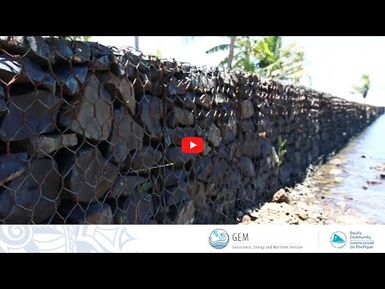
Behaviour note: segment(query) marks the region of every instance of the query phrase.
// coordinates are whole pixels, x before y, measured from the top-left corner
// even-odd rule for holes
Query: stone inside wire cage
[[[0,223],[109,224],[203,224],[234,223],[238,213],[271,199],[273,193],[279,188],[292,185],[304,177],[309,164],[317,163],[335,150],[343,147],[352,136],[361,131],[383,112],[383,108],[365,106],[301,87],[286,85],[273,81],[261,81],[258,77],[240,72],[196,67],[188,64],[145,56],[133,50],[117,51],[94,42],[69,41],[63,38],[21,37],[0,37]],[[181,139],[186,136],[199,136],[204,138],[204,153],[195,155],[181,153]]]

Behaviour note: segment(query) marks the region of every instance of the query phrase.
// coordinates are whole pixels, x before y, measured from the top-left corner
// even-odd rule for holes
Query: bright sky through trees
[[[305,69],[310,78],[304,78],[301,83],[306,86],[310,86],[315,89],[352,100],[372,104],[385,106],[385,37],[283,37],[283,42],[285,46],[293,42],[305,52]],[[174,58],[180,61],[184,61],[199,65],[215,66],[224,58],[226,52],[208,54],[204,52],[214,46],[228,41],[227,37],[174,37],[146,36],[139,38],[139,48],[144,53],[156,54],[158,49],[163,58]],[[97,36],[90,39],[106,45],[113,45],[117,47],[128,46],[134,46],[134,37],[111,37]],[[360,94],[354,94],[353,86],[359,84],[363,74],[369,74],[371,85],[366,101]]]

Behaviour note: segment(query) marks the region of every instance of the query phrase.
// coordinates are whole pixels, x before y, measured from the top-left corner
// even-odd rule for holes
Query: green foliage
[[[89,41],[91,37],[92,36],[67,36],[64,38],[74,41]]]
[[[252,53],[252,45],[255,44],[255,40],[251,39],[247,36],[245,37],[237,37],[234,44],[235,53],[229,66],[229,56],[225,57],[219,64],[219,66],[227,68],[241,68],[246,71],[251,72],[255,72],[256,66],[255,59],[251,59]],[[206,51],[207,54],[214,53],[220,51],[230,50],[230,44],[222,44],[214,47]]]
[[[283,158],[287,152],[287,150],[285,148],[287,141],[287,139],[282,139],[282,138],[280,135],[278,138],[278,156],[279,160],[277,165],[278,165],[279,168],[281,166],[283,162]]]
[[[257,60],[253,54],[253,49],[258,41],[252,39],[249,37],[243,37],[241,38],[237,38],[236,42],[235,43],[235,50],[234,59],[233,61],[235,62],[233,66],[235,68],[240,68],[248,72],[254,72],[258,68],[258,64]]]
[[[229,57],[227,57],[220,62],[219,66],[228,68],[231,66],[233,68],[239,68],[245,71],[255,73],[260,76],[295,82],[299,82],[304,70],[303,67],[304,53],[296,48],[294,44],[292,44],[285,48],[282,47],[282,37],[278,36],[269,36],[257,38],[255,37],[243,36],[245,37],[237,37],[234,46],[235,53],[230,66],[229,64]],[[221,44],[206,51],[206,53],[213,53],[230,49],[230,44]]]
[[[285,48],[282,48],[282,38],[278,36],[272,36],[270,37],[264,37],[263,40],[258,42],[254,49],[254,54],[256,58],[260,60],[259,67],[256,72],[261,76],[275,78],[282,80],[286,80],[296,82],[298,83],[303,73],[303,69],[304,53],[296,48],[294,44],[292,44]]]
[[[212,53],[220,51],[228,50],[230,46],[229,44],[220,44],[222,45],[218,45],[206,51],[206,53]]]
[[[362,78],[362,82],[361,86],[355,86],[353,87],[356,93],[362,94],[363,98],[367,98],[366,97],[370,88],[370,78],[368,74],[363,74],[361,80]]]
[[[148,54],[154,56],[155,56],[160,59],[162,58],[162,55],[160,49],[158,48],[155,52],[151,53]]]

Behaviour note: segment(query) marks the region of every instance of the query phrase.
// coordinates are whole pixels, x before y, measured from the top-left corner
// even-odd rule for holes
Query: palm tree
[[[135,49],[139,50],[139,36],[134,36],[135,40]]]
[[[265,37],[255,45],[254,53],[255,57],[260,60],[257,72],[263,76],[277,78],[281,80],[288,80],[298,82],[303,74],[303,69],[304,53],[300,51],[292,44],[285,48],[282,47],[282,37],[278,36]]]
[[[236,36],[230,36],[229,54],[228,61],[228,65],[231,70],[232,64],[232,63],[234,55],[234,48],[235,44]]]
[[[227,57],[222,61],[221,60],[220,66],[224,66],[227,65],[227,67],[231,69],[232,68],[232,64],[234,57],[235,44],[236,42],[237,36],[228,36],[229,39],[230,37],[230,43],[228,44],[221,44],[214,47],[206,51],[206,53],[212,53],[220,51],[229,50],[229,53]]]
[[[244,37],[230,37],[230,44],[224,44],[218,45],[205,52],[208,53],[212,53],[225,50],[229,50],[229,55],[220,62],[219,66],[226,66],[229,68],[240,68],[246,71],[256,73],[260,76],[277,78],[281,80],[290,80],[296,82],[298,82],[302,75],[303,71],[303,67],[304,53],[295,48],[293,44],[284,49],[282,46],[282,37],[278,36],[270,36],[257,39],[246,36]]]

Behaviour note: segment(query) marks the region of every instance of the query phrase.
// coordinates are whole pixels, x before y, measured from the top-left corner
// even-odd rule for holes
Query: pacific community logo
[[[346,236],[343,232],[339,231],[332,233],[330,240],[331,244],[336,248],[341,248],[345,246],[346,244],[347,237]]]

